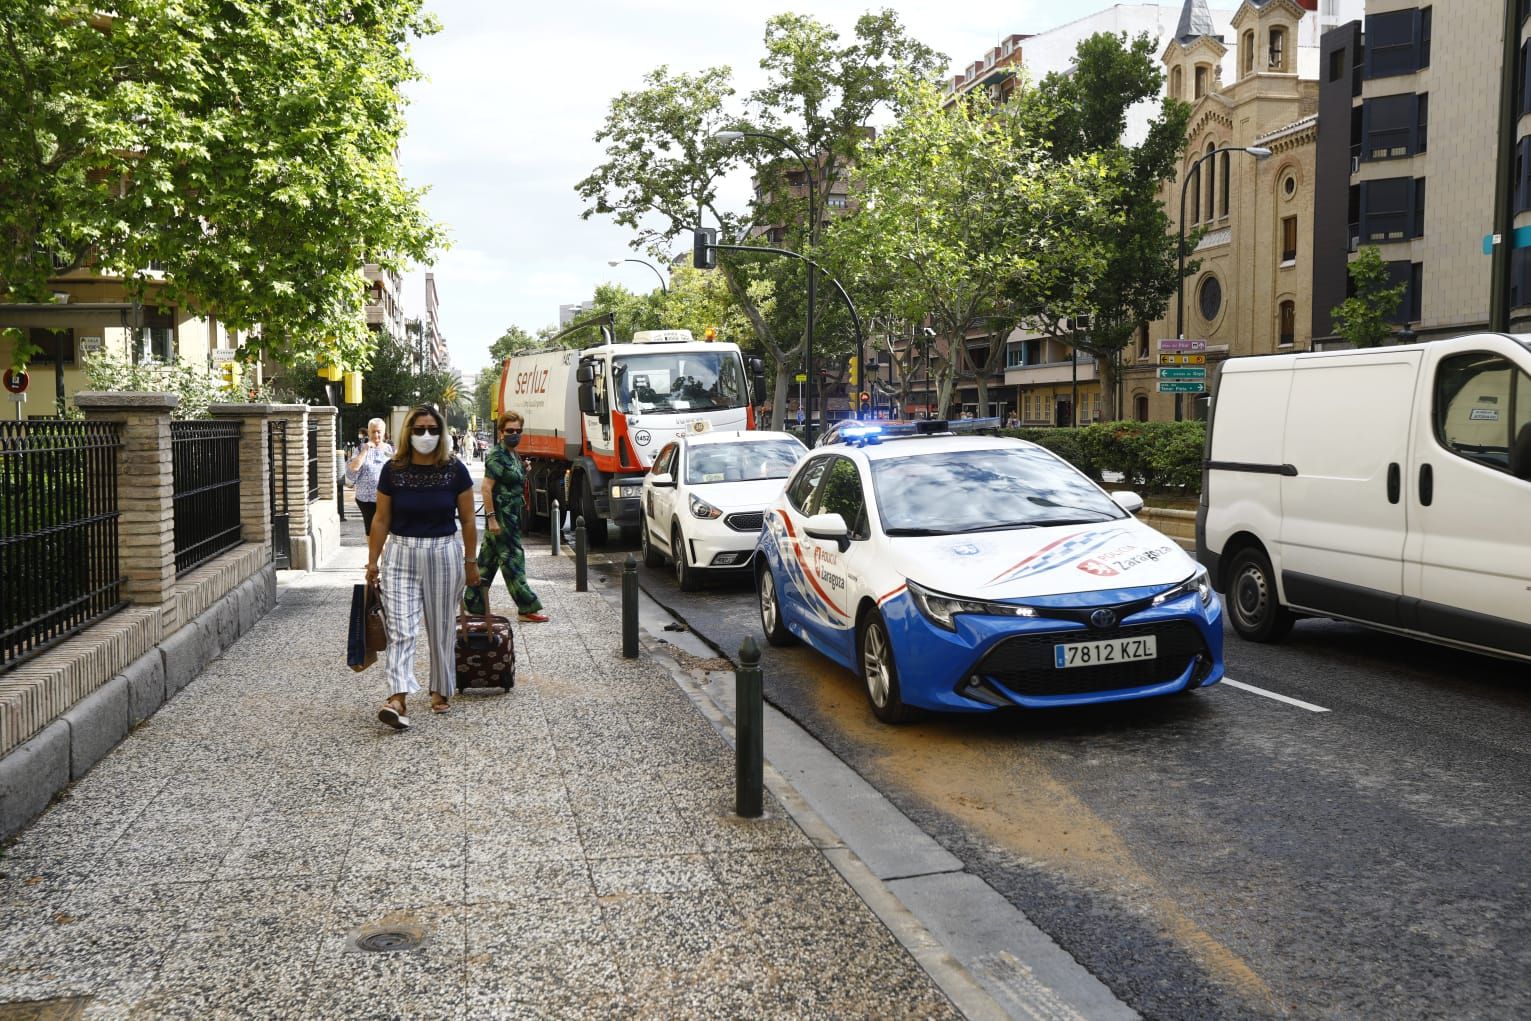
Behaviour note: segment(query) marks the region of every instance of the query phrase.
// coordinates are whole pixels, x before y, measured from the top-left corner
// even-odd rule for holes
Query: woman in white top
[[[354,488],[356,504],[362,516],[365,534],[370,534],[377,498],[377,484],[382,467],[396,452],[394,446],[385,439],[385,423],[379,418],[373,418],[367,424],[367,439],[346,466],[346,481]]]

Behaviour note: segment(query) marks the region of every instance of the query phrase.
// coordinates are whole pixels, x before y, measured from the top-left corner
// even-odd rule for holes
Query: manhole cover
[[[411,951],[419,948],[425,942],[425,933],[419,928],[410,926],[388,925],[386,926],[366,926],[351,932],[349,941],[356,950],[377,953],[395,953]]]

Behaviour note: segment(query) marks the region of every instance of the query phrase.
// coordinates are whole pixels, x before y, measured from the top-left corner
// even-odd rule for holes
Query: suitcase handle
[[[480,584],[476,587],[484,590],[484,613],[478,618],[486,630],[492,628],[489,596],[492,585],[490,581],[481,580]],[[466,624],[472,616],[468,612],[466,606],[466,586],[464,592],[459,602],[459,610],[458,623],[460,627]]]

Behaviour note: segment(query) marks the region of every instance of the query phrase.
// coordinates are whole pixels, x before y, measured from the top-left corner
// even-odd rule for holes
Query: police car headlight
[[[689,511],[695,517],[703,519],[716,519],[722,515],[722,511],[692,494],[689,498]]]
[[[934,625],[950,631],[955,631],[955,615],[962,613],[1009,617],[1034,617],[1037,613],[1032,607],[970,599],[940,593],[920,586],[912,581],[905,580],[908,590],[919,611]]]
[[[1193,591],[1197,593],[1203,606],[1211,605],[1213,595],[1213,590],[1206,567],[1199,566],[1193,575],[1178,585],[1154,597],[1151,605],[1156,606],[1181,597]]]

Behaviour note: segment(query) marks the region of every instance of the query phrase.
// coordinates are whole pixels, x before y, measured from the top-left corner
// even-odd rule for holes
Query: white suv
[[[704,432],[679,438],[662,448],[643,483],[640,527],[644,560],[648,567],[662,567],[666,554],[673,560],[678,585],[685,591],[698,589],[703,571],[720,568],[741,568],[750,565],[766,506],[776,495],[806,449],[797,438],[785,432]]]

